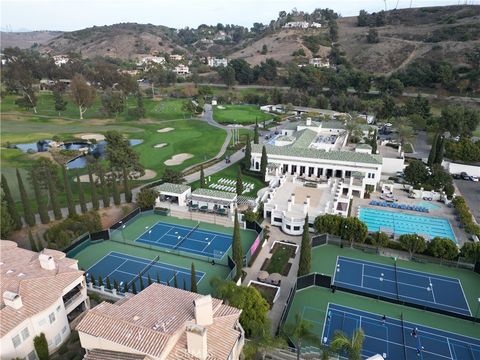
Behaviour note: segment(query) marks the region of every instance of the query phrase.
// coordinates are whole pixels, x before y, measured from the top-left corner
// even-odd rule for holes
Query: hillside
[[[480,6],[448,6],[444,7],[421,8],[394,10],[385,13],[385,26],[375,27],[379,35],[379,43],[369,44],[365,38],[370,28],[357,26],[357,17],[346,17],[338,20],[339,32],[339,42],[347,57],[356,68],[375,73],[390,73],[395,70],[403,67],[417,59],[443,59],[455,65],[463,65],[467,54],[475,47],[480,45]]]
[[[185,52],[185,49],[175,44],[175,30],[162,26],[157,26],[149,24],[122,23],[108,26],[94,27],[72,32],[66,32],[40,47],[40,51],[49,51],[55,54],[62,54],[70,52],[74,52],[81,53],[83,57],[90,58],[97,56],[107,56],[116,58],[127,59],[135,58],[139,55],[147,54],[157,52],[164,52],[171,53],[174,49]]]
[[[229,55],[230,58],[240,58],[245,60],[252,65],[256,65],[268,58],[272,58],[282,63],[286,63],[292,61],[294,57],[292,53],[302,48],[307,58],[315,57],[319,56],[324,57],[329,55],[330,47],[320,46],[318,51],[314,54],[303,44],[303,36],[318,36],[325,32],[325,29],[281,29],[276,32],[268,35],[260,39],[245,45],[243,49],[236,51]],[[267,54],[261,54],[263,45],[267,45]]]
[[[34,31],[32,32],[1,32],[0,35],[1,39],[0,43],[1,49],[12,47],[18,47],[22,49],[25,49],[48,43],[52,39],[61,35],[63,33],[60,31]]]

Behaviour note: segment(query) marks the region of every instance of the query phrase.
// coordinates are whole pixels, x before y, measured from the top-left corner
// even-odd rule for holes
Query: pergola
[[[190,186],[179,184],[168,183],[164,183],[153,188],[160,194],[157,201],[162,202],[169,201],[177,204],[180,206],[186,206],[187,197],[191,194],[191,190]]]
[[[197,210],[201,212],[212,212],[221,214],[225,214],[225,215],[234,210],[237,200],[237,195],[233,193],[216,190],[208,189],[204,189],[200,188],[193,191],[188,198],[190,210],[195,211]]]

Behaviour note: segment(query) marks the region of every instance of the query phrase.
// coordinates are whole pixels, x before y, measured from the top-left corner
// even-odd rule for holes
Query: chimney
[[[292,207],[292,203],[291,200],[288,200],[287,205],[287,211],[290,212]]]
[[[40,254],[39,257],[40,265],[43,269],[48,270],[55,270],[55,262],[52,256],[51,256],[44,254]]]
[[[197,324],[191,323],[187,323],[186,327],[187,343],[187,350],[190,355],[201,360],[205,360],[208,356],[207,337],[207,329],[203,326]]]
[[[3,294],[3,300],[6,306],[8,306],[16,310],[20,309],[23,305],[21,297],[19,294],[9,291],[5,291]]]
[[[311,117],[307,117],[306,120],[306,126],[311,126],[312,122],[312,121]]]
[[[203,326],[207,326],[213,324],[213,319],[212,300],[211,296],[207,295],[194,300],[195,316],[196,324]]]
[[[295,203],[295,195],[293,192],[291,195],[291,200],[293,206]]]
[[[310,205],[310,196],[307,196],[305,202],[309,207]]]
[[[309,205],[307,201],[305,201],[303,205],[303,214],[306,215],[307,215],[308,211]]]

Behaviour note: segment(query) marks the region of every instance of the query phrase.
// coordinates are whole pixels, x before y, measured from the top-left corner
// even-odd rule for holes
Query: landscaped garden
[[[254,105],[221,105],[214,107],[213,116],[215,121],[226,124],[241,124],[243,125],[254,124],[257,120],[259,123],[265,120],[269,120],[273,118],[273,116],[264,112],[260,110],[258,106]]]
[[[269,286],[261,284],[255,282],[251,282],[249,286],[256,288],[267,302],[271,308],[273,305],[275,297],[279,288],[277,287]]]
[[[262,266],[262,270],[266,271],[270,274],[274,273],[278,273],[284,276],[287,276],[291,267],[291,263],[288,262],[291,257],[293,247],[288,246],[284,245],[286,246],[281,246],[276,249],[272,254],[271,258],[265,260],[264,264]]]

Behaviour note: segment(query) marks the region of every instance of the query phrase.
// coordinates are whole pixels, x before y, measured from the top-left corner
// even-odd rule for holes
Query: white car
[[[479,178],[476,176],[470,176],[470,180],[475,182],[479,182]]]

